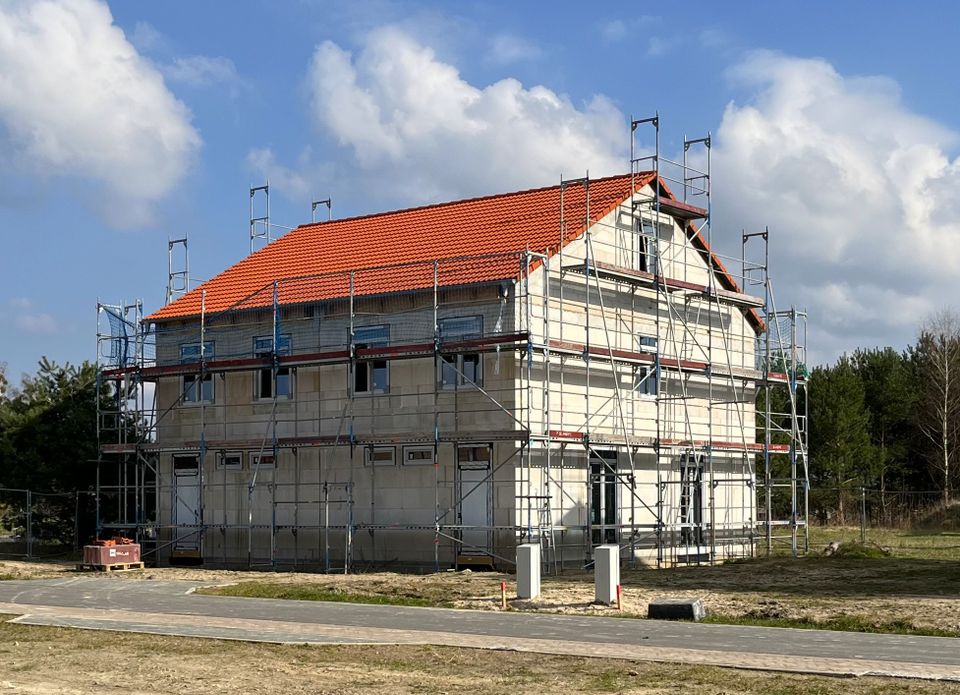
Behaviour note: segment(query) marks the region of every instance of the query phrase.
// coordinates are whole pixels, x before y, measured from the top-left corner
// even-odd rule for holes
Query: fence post
[[[26,551],[27,559],[32,559],[32,545],[33,541],[32,522],[32,494],[29,488],[26,492]]]
[[[865,486],[861,486],[861,544],[866,544],[866,501]]]
[[[74,552],[78,552],[80,543],[79,536],[80,531],[79,530],[80,493],[79,490],[74,493],[75,500],[74,519]]]

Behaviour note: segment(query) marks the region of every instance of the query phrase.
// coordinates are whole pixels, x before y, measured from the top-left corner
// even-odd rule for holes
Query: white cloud
[[[660,57],[668,53],[672,48],[678,44],[679,39],[675,37],[651,36],[647,42],[647,55],[650,57]]]
[[[57,332],[57,325],[52,315],[38,311],[34,311],[35,305],[33,301],[26,297],[15,297],[7,300],[6,304],[12,311],[13,324],[23,332],[37,334],[52,334]]]
[[[161,32],[148,22],[142,20],[136,22],[130,40],[136,48],[143,52],[158,51],[166,51],[170,49],[170,43],[168,38]]]
[[[715,154],[715,225],[729,224],[750,229],[771,226],[772,269],[782,304],[789,300],[810,306],[816,358],[827,359],[860,345],[887,344],[901,346],[913,338],[917,325],[931,310],[956,296],[960,285],[960,182],[960,162],[949,154],[959,141],[956,132],[911,111],[902,101],[897,83],[884,77],[846,77],[824,60],[795,58],[769,52],[752,53],[730,73],[735,84],[752,92],[746,102],[728,104],[717,136]]]
[[[174,58],[172,63],[161,68],[163,73],[170,81],[183,84],[192,87],[206,87],[217,84],[222,84],[235,88],[241,87],[243,83],[232,60],[224,57],[215,57],[199,55]]]
[[[396,199],[413,203],[555,183],[561,174],[579,177],[588,167],[593,177],[621,171],[626,167],[624,117],[608,99],[596,95],[583,107],[544,86],[525,87],[515,79],[506,79],[481,88],[465,81],[454,66],[440,61],[433,51],[394,26],[373,31],[356,57],[329,40],[316,48],[309,74],[312,117],[318,129],[352,151],[355,171],[362,172],[367,182],[387,183]]]
[[[727,48],[732,44],[733,40],[727,32],[717,27],[709,27],[699,32],[699,42],[701,47],[707,49],[716,49]]]
[[[510,34],[498,34],[493,38],[488,55],[488,61],[498,65],[505,65],[518,62],[532,61],[541,58],[543,54],[541,49],[534,43],[524,38]]]
[[[648,39],[646,33],[650,25],[658,23],[660,18],[655,16],[647,15],[641,15],[636,17],[622,18],[617,18],[601,22],[599,26],[600,36],[605,42],[614,43],[621,41],[636,33],[641,39]]]
[[[15,297],[8,300],[8,305],[14,309],[27,310],[31,309],[33,305],[32,301],[28,298],[24,297]]]
[[[272,189],[282,192],[284,196],[296,200],[306,201],[322,193],[322,197],[327,197],[326,192],[317,190],[313,182],[328,180],[332,177],[332,167],[328,164],[318,164],[313,161],[311,148],[306,148],[298,159],[296,168],[288,167],[278,162],[273,151],[269,148],[255,148],[248,153],[246,162],[249,169],[257,172],[269,182]]]
[[[57,325],[52,316],[46,313],[33,313],[17,316],[14,323],[23,331],[27,333],[51,335],[57,332]]]
[[[0,62],[3,66],[3,78],[0,82],[0,131],[0,144],[11,153],[17,167],[41,177],[69,176],[107,188],[101,212],[116,224],[142,224],[149,219],[151,205],[171,192],[185,174],[201,142],[187,107],[166,88],[162,76],[150,62],[140,56],[116,25],[106,4],[95,0],[16,0],[0,5]]]

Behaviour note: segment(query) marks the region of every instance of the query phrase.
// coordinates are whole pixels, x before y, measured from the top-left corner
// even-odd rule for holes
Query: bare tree
[[[950,503],[952,480],[956,475],[954,461],[960,441],[960,319],[952,310],[944,309],[929,318],[921,329],[916,349],[917,364],[920,377],[920,388],[918,414],[920,429],[931,444],[930,464],[938,485],[942,485],[944,503]]]

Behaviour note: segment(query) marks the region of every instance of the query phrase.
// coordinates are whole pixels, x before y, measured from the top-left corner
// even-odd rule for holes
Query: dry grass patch
[[[562,692],[657,694],[682,692],[694,695],[777,694],[863,695],[877,693],[894,695],[910,693],[960,695],[960,684],[905,681],[877,678],[845,679],[734,670],[730,669],[451,648],[406,646],[346,647],[288,646],[25,626],[0,621],[0,691],[36,693],[93,693],[121,687],[127,693],[207,694],[211,692],[253,692],[275,695],[291,693],[459,693],[502,694]]]

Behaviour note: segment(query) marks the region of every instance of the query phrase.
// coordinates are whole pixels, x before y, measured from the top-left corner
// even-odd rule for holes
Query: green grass
[[[899,558],[960,561],[960,532],[938,530],[908,529],[866,528],[866,543],[884,548],[889,551],[892,557]],[[820,555],[830,542],[851,543],[860,543],[861,533],[859,527],[810,526],[810,552],[814,555]],[[789,548],[781,544],[775,547],[775,554],[780,555],[789,554]],[[762,544],[758,546],[758,555],[762,555],[764,551]]]
[[[217,587],[203,587],[196,591],[202,594],[254,598],[266,598],[370,604],[421,607],[449,606],[449,603],[421,597],[400,595],[384,595],[353,593],[327,589],[306,584],[282,584],[263,582],[246,582],[239,584]]]
[[[717,624],[819,630],[824,630],[869,633],[909,635],[960,638],[960,631],[945,630],[934,628],[918,627],[906,621],[876,622],[867,620],[860,616],[847,616],[821,621],[799,619],[714,615],[703,619],[705,623]]]

